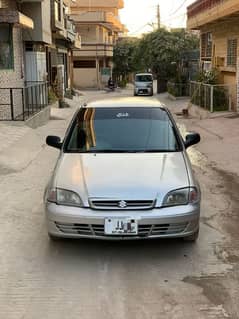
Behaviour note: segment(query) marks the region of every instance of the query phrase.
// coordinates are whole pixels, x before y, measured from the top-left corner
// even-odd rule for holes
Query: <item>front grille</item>
[[[138,91],[139,95],[140,93],[144,94],[148,93],[148,89],[139,89]]]
[[[183,233],[188,225],[188,223],[172,223],[170,224],[156,224],[138,225],[138,237],[148,237],[178,234]],[[76,234],[86,236],[101,236],[108,237],[104,233],[104,225],[90,224],[79,224],[59,223],[56,222],[55,224],[60,231],[66,234]],[[134,236],[130,235],[131,239]],[[117,235],[114,236],[117,237]],[[128,236],[123,236],[126,237]]]
[[[109,210],[115,209],[120,210],[130,210],[151,209],[154,207],[155,201],[153,200],[107,200],[101,199],[103,200],[93,199],[89,199],[89,201],[91,208],[96,209],[104,210],[108,209]]]
[[[153,225],[152,229],[151,230],[151,235],[155,236],[158,235],[164,235],[177,234],[182,232],[186,229],[187,225],[187,223],[180,223],[176,224],[165,224]]]
[[[67,234],[71,234],[88,235],[92,235],[92,230],[91,225],[85,224],[77,224],[59,223],[55,223],[58,229],[62,232]]]

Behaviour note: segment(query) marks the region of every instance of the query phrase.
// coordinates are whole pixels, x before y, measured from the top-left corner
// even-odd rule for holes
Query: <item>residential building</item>
[[[108,79],[112,74],[112,66],[113,49],[120,33],[124,33],[126,31],[125,27],[121,23],[119,17],[119,10],[123,8],[124,4],[123,0],[76,0],[71,6],[71,18],[75,21],[77,30],[81,34],[82,46],[81,50],[73,50],[74,62],[73,76],[74,86],[81,88],[102,88],[107,83]]]
[[[23,108],[22,89],[24,86],[25,75],[22,35],[23,30],[32,30],[34,27],[34,23],[32,19],[20,12],[16,1],[12,0],[2,0],[0,3],[0,120],[5,120],[17,118],[23,113]],[[11,107],[14,103],[15,108]]]
[[[24,31],[23,39],[25,43],[26,71],[26,81],[42,81],[47,80],[50,85],[57,86],[56,82],[61,82],[61,87],[62,93],[72,86],[72,48],[80,48],[80,39],[75,30],[75,26],[70,18],[70,5],[73,0],[45,0],[41,1],[25,0],[21,0],[21,9],[23,13],[28,14],[35,23],[35,28],[31,31]],[[59,87],[55,87],[59,92]]]
[[[200,30],[200,35],[201,39],[200,44],[200,59],[202,67],[205,70],[217,69],[219,73],[219,79],[220,83],[231,86],[232,98],[232,107],[235,111],[239,105],[239,95],[237,98],[237,94],[239,86],[238,63],[239,53],[238,47],[239,35],[239,0],[197,0],[187,8],[187,27],[192,30]]]
[[[75,25],[73,21],[70,17],[70,5],[75,2],[72,0],[52,0],[51,3],[51,10],[52,14],[51,18],[52,24],[52,35],[53,41],[51,46],[48,51],[48,65],[49,81],[54,84],[57,79],[63,78],[63,90],[65,90],[72,87],[73,69],[73,56],[72,49],[81,49],[81,43],[79,35],[76,31]]]
[[[70,17],[70,5],[73,0],[22,0],[18,1],[10,0],[2,0],[0,3],[0,99],[0,107],[9,113],[14,103],[14,118],[19,117],[21,113],[25,112],[24,108],[31,106],[32,112],[37,104],[43,105],[43,99],[46,105],[46,97],[45,86],[43,89],[42,84],[46,82],[56,90],[57,94],[63,97],[66,89],[72,88],[73,68],[73,57],[72,50],[75,48],[79,49],[81,45],[80,38]],[[13,116],[8,115],[0,117],[6,119]]]

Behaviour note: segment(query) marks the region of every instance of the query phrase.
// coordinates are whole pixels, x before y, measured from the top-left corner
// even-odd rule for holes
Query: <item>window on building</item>
[[[9,24],[0,24],[0,69],[13,69],[13,50],[12,31],[12,26]]]
[[[96,68],[96,61],[94,60],[76,60],[73,62],[74,68]]]
[[[61,0],[54,0],[55,10],[55,19],[60,22],[61,22],[62,18],[61,20]]]
[[[201,36],[201,57],[204,58],[211,58],[212,56],[212,33],[208,32],[209,33],[203,33]]]
[[[231,66],[235,67],[237,64],[237,39],[229,39],[227,42],[227,66]]]

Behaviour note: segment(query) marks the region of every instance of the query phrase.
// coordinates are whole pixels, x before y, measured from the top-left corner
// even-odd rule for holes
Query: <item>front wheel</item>
[[[191,242],[196,242],[199,236],[199,228],[196,232],[191,235],[184,237],[183,238],[184,241]]]

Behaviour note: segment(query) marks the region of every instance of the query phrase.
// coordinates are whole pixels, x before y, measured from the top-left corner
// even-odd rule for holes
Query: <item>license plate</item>
[[[105,219],[105,234],[108,235],[137,235],[138,231],[138,225],[136,220],[135,219],[125,218],[109,218]]]

